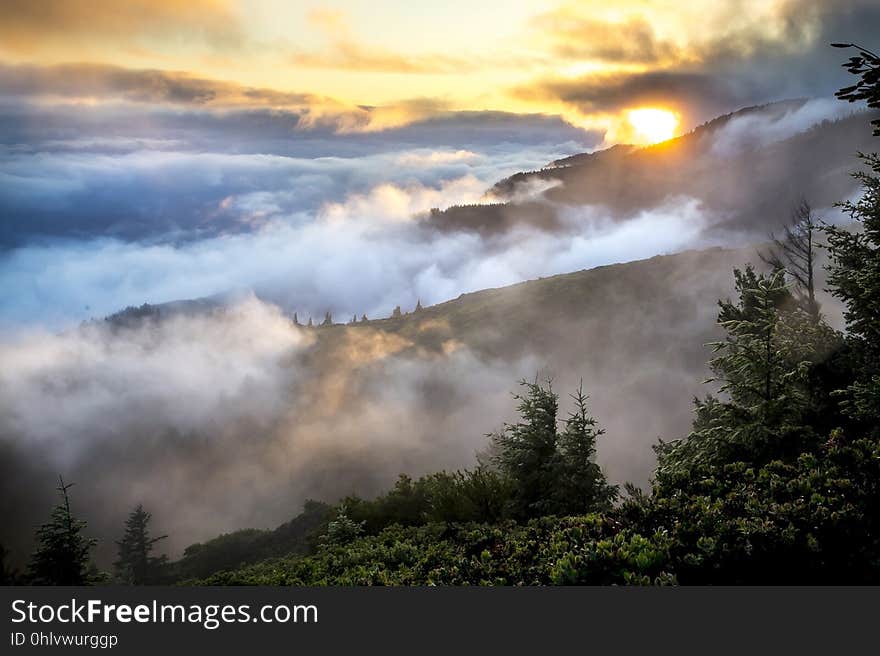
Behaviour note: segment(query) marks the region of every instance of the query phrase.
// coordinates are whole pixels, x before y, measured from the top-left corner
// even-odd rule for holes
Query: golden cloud
[[[26,53],[44,50],[58,44],[69,47],[93,39],[128,44],[139,36],[148,35],[166,39],[171,35],[184,34],[191,38],[198,38],[219,47],[228,47],[239,42],[242,32],[227,0],[46,0],[4,0],[0,15],[0,39],[3,49]]]
[[[678,60],[682,55],[680,47],[671,40],[659,38],[650,22],[644,16],[632,16],[620,21],[606,21],[583,16],[569,8],[564,7],[551,12],[540,15],[533,19],[532,25],[538,32],[542,41],[547,41],[552,52],[560,58],[578,60],[596,60],[616,63],[660,63]]]
[[[194,106],[209,109],[269,109],[290,111],[296,115],[298,128],[328,127],[340,133],[381,131],[438,116],[448,115],[452,110],[448,102],[427,98],[409,99],[383,106],[352,105],[326,96],[241,85],[236,83],[195,76],[187,72],[131,69],[103,64],[80,63],[43,66],[26,64],[18,65],[0,65],[0,88],[6,96],[19,96],[33,101],[52,102],[129,102],[159,105]]]

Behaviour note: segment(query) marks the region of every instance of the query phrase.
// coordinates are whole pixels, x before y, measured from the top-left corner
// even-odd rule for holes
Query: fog
[[[182,315],[123,329],[100,321],[61,333],[32,334],[0,345],[0,428],[5,453],[0,493],[4,523],[3,542],[17,551],[27,548],[32,528],[48,512],[58,472],[74,483],[74,509],[90,520],[92,531],[106,540],[99,554],[106,558],[127,511],[141,501],[156,515],[156,530],[169,533],[168,548],[175,554],[191,542],[241,527],[276,525],[294,516],[307,497],[331,501],[346,493],[376,494],[401,472],[418,473],[473,464],[475,450],[485,447],[483,434],[499,427],[497,417],[508,416],[513,403],[509,393],[518,377],[534,375],[538,364],[526,357],[510,362],[483,360],[450,339],[438,353],[413,348],[411,341],[370,328],[343,329],[330,349],[315,351],[316,332],[296,327],[277,308],[251,297],[226,308],[192,316]]]
[[[0,316],[10,329],[35,322],[61,328],[74,318],[103,317],[131,304],[156,303],[218,295],[239,289],[251,289],[302,317],[320,319],[328,310],[341,320],[366,313],[370,317],[389,316],[394,306],[413,307],[418,302],[433,304],[469,291],[511,284],[532,278],[679,250],[700,243],[699,235],[705,220],[695,199],[676,198],[650,212],[640,212],[622,224],[609,220],[600,207],[562,208],[562,228],[552,233],[523,227],[488,239],[472,233],[433,231],[412,217],[449,199],[477,198],[483,187],[473,178],[460,178],[437,189],[416,185],[402,188],[389,183],[323,207],[317,219],[300,224],[274,220],[245,234],[234,234],[179,244],[146,244],[105,239],[36,245],[20,249],[0,261],[0,279],[17,293],[0,298]]]

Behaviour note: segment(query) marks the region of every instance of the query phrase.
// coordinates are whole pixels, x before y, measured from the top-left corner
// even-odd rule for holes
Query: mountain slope
[[[453,207],[430,214],[428,223],[439,230],[466,229],[489,234],[503,231],[518,223],[552,231],[557,226],[555,209],[561,206],[598,205],[611,217],[621,220],[658,206],[671,198],[688,197],[698,200],[716,230],[762,234],[789,215],[790,208],[804,196],[814,207],[825,208],[850,195],[856,187],[849,174],[858,166],[853,155],[873,148],[866,120],[878,112],[862,112],[816,123],[805,101],[789,101],[743,110],[718,118],[681,137],[649,147],[617,146],[608,150],[576,155],[555,161],[539,171],[519,173],[497,183],[489,194],[502,201],[489,206]],[[529,189],[542,190],[521,201],[516,198]]]

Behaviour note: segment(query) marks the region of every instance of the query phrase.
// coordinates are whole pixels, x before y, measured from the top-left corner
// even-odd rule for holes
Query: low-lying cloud
[[[53,479],[59,472],[76,484],[75,505],[104,540],[100,554],[106,557],[124,515],[134,504],[143,502],[157,515],[157,530],[170,532],[169,548],[176,553],[190,542],[243,526],[272,526],[292,517],[307,497],[332,500],[349,493],[376,494],[400,472],[417,473],[472,464],[475,450],[484,446],[484,433],[494,429],[513,404],[508,393],[517,377],[533,374],[537,365],[526,357],[511,363],[481,359],[452,340],[435,354],[414,348],[409,340],[367,327],[343,329],[329,348],[315,349],[316,332],[295,326],[277,308],[250,297],[224,308],[121,327],[98,321],[59,334],[35,333],[0,343],[0,449],[3,453],[0,495],[4,523],[0,541],[19,550],[28,544],[31,528],[52,501]]]
[[[747,150],[760,147],[789,138],[825,121],[834,121],[855,112],[854,108],[835,99],[818,98],[809,100],[801,105],[781,111],[757,111],[734,117],[721,128],[712,134],[711,155],[726,157],[739,154]]]
[[[483,189],[474,179],[462,178],[436,189],[417,185],[403,187],[387,184],[323,207],[314,221],[269,220],[250,231],[177,244],[147,244],[107,239],[63,242],[17,249],[0,261],[0,280],[17,293],[0,298],[0,317],[8,327],[36,322],[60,327],[76,320],[107,315],[125,306],[219,295],[242,289],[252,290],[306,319],[309,315],[319,318],[328,310],[340,319],[365,313],[370,317],[387,316],[395,306],[413,307],[418,299],[431,305],[470,291],[509,284],[536,277],[672,252],[702,243],[699,238],[706,221],[697,201],[687,198],[671,199],[666,205],[634,215],[624,222],[612,221],[600,207],[567,208],[560,211],[563,229],[550,233],[525,226],[494,237],[435,230],[412,216],[449,200],[474,201]],[[259,214],[258,200],[271,212],[272,198],[251,198],[236,201]]]

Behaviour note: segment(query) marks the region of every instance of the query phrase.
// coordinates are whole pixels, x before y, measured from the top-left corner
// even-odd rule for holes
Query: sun
[[[678,117],[674,112],[656,108],[640,108],[627,111],[627,119],[633,130],[637,139],[644,143],[652,144],[671,139],[675,134],[679,121]]]

